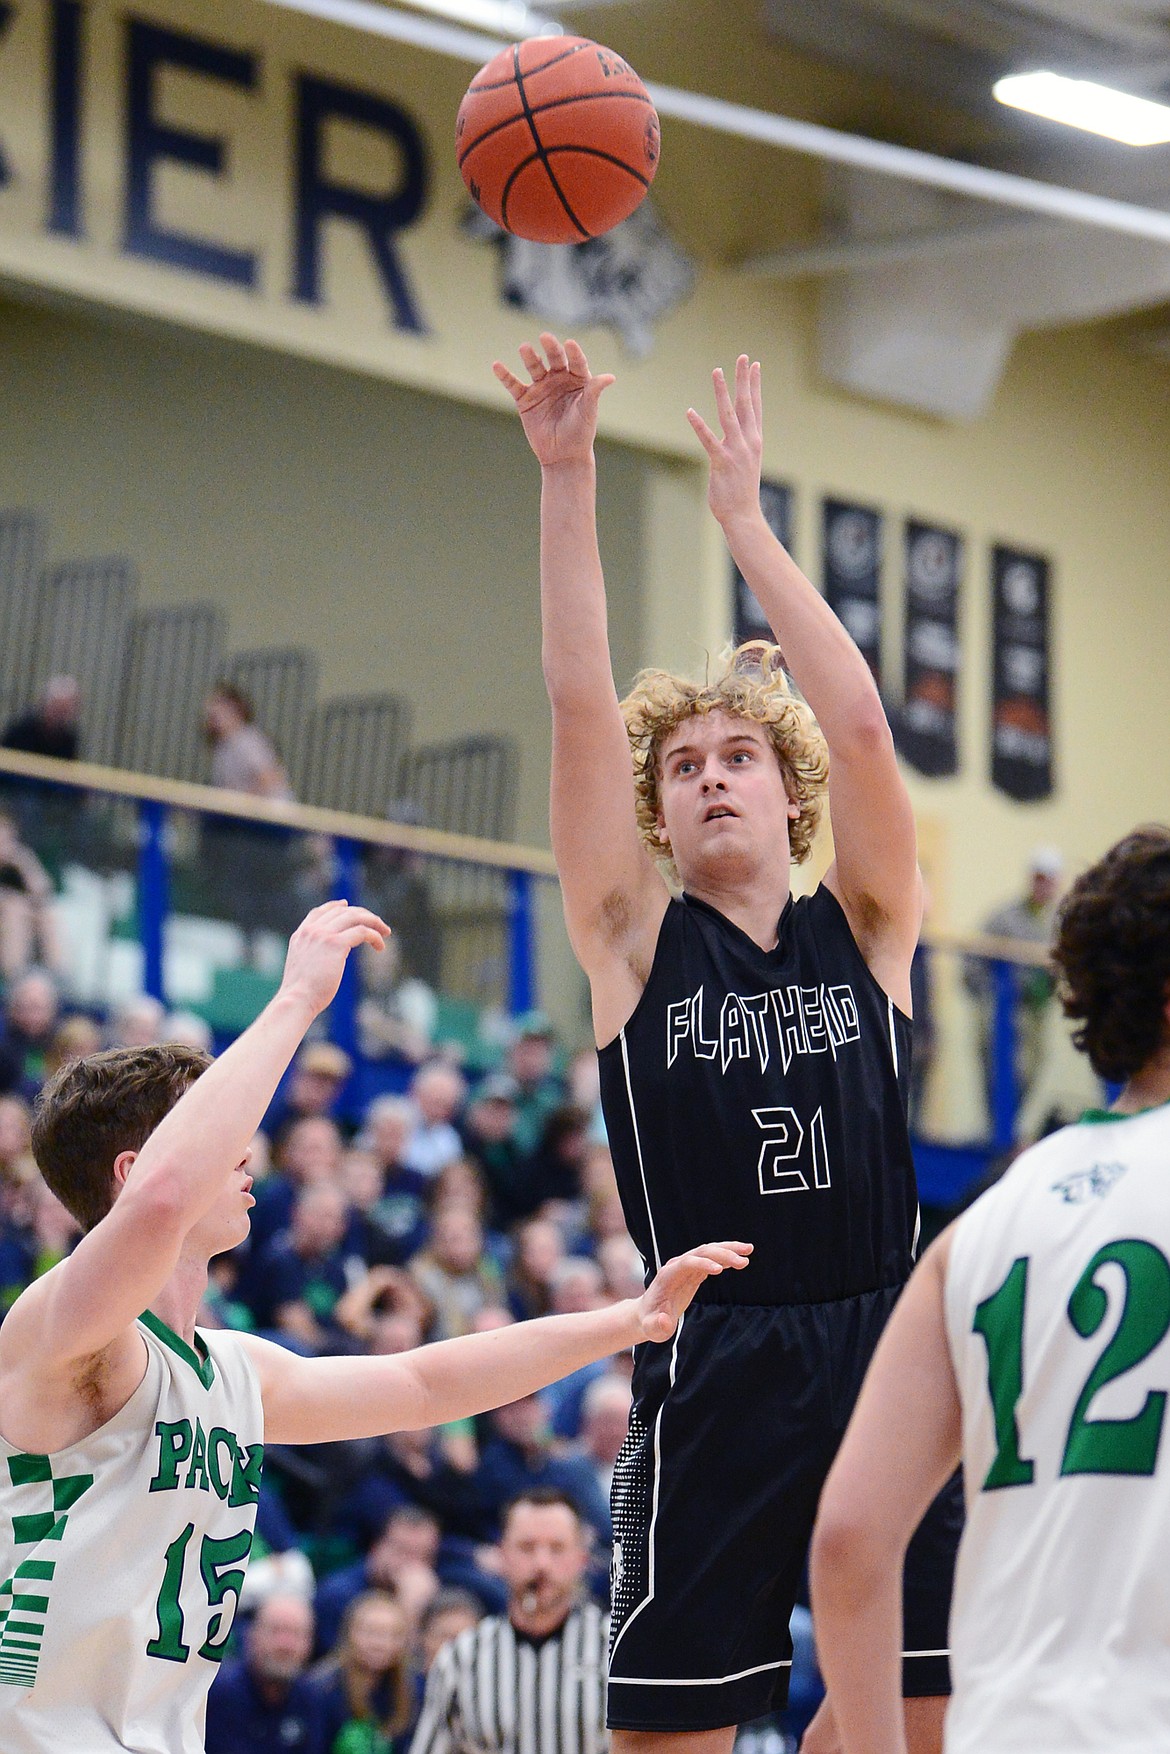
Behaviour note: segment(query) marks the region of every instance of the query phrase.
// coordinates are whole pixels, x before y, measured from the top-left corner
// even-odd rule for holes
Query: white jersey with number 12
[[[1170,1745],[1170,1434],[1166,1431],[1170,1368],[1170,1110],[1170,1104],[1129,1118],[1093,1114],[1032,1147],[956,1225],[947,1272],[945,1321],[961,1399],[968,1520],[959,1559],[951,1623],[953,1697],[947,1723],[946,1754],[1147,1754]]]

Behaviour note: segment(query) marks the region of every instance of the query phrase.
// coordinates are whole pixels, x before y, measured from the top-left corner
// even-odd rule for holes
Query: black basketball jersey
[[[756,1245],[748,1271],[710,1278],[698,1293],[702,1300],[756,1305],[810,1303],[844,1298],[905,1281],[911,1269],[918,1214],[916,1184],[906,1122],[911,1026],[868,970],[837,899],[823,884],[813,896],[786,903],[776,948],[766,952],[716,909],[689,896],[668,903],[646,989],[625,1028],[599,1054],[604,1113],[627,1225],[650,1268],[702,1242],[736,1238]]]

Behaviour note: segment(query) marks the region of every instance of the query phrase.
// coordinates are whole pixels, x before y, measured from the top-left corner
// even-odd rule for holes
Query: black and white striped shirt
[[[559,1631],[537,1642],[518,1634],[506,1617],[488,1616],[440,1650],[430,1671],[422,1713],[409,1754],[604,1754],[608,1747],[605,1712],[609,1618],[594,1603],[585,1603],[572,1611]]]

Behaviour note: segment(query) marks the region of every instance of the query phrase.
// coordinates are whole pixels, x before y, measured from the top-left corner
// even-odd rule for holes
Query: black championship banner
[[[962,558],[962,539],[952,531],[908,520],[905,529],[906,591],[904,646],[904,704],[896,725],[898,750],[919,772],[931,776],[951,775],[957,771],[956,697],[959,665],[958,600]]]
[[[1050,566],[1045,558],[996,545],[993,551],[992,783],[1015,800],[1034,801],[1048,797],[1053,791],[1053,765],[1050,711]]]
[[[879,592],[882,534],[881,514],[871,509],[828,498],[823,505],[823,572],[825,597],[865,657],[880,688],[880,642],[881,628]]]
[[[750,640],[764,640],[775,644],[775,634],[736,564],[732,561],[733,616],[734,642],[737,647]],[[762,481],[760,491],[761,508],[768,526],[787,550],[792,553],[793,492],[789,485],[773,481]]]

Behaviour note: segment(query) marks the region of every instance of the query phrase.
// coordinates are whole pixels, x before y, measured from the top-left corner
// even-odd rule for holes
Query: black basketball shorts
[[[614,1535],[608,1722],[612,1728],[682,1732],[738,1724],[782,1708],[786,1700],[792,1649],[787,1625],[801,1586],[820,1491],[853,1407],[868,1361],[898,1293],[895,1287],[836,1302],[787,1307],[696,1304],[687,1312],[672,1344],[638,1348],[630,1429],[615,1467],[612,1492]],[[906,1563],[904,1691],[908,1697],[948,1693],[947,1630],[954,1562],[963,1511],[957,1480],[935,1502],[911,1544]]]

